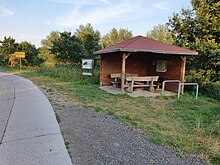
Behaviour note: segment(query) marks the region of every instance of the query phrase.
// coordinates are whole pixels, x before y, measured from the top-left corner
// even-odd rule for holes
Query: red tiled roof
[[[187,49],[180,47],[168,44],[151,39],[146,37],[141,36],[137,36],[135,37],[130,39],[126,41],[121,42],[106,48],[94,52],[94,54],[102,54],[114,52],[149,52],[167,54],[188,55],[198,55],[198,52]]]

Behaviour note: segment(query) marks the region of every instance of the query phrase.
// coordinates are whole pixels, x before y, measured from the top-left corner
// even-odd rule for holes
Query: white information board
[[[82,59],[82,69],[93,69],[93,59]]]
[[[93,79],[94,76],[93,70],[94,68],[94,60],[92,59],[82,59],[82,75],[87,76],[92,76]]]

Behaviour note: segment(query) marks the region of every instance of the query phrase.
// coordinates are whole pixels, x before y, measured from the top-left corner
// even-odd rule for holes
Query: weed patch
[[[61,123],[61,120],[58,114],[56,113],[55,112],[56,119],[58,123]]]

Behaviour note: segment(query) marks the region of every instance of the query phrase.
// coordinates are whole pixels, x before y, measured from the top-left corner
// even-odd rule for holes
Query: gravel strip
[[[173,150],[167,147],[157,145],[147,140],[146,135],[130,128],[121,121],[103,112],[96,112],[91,108],[78,107],[74,105],[69,101],[67,101],[52,92],[53,93],[46,93],[51,102],[54,107],[55,111],[61,120],[60,125],[63,136],[69,143],[69,150],[73,163],[79,165],[87,165],[91,164],[98,165],[116,165],[120,164],[125,165],[144,165],[148,164],[169,165],[195,165],[206,164],[206,162],[196,157],[189,156],[181,158],[175,156]]]

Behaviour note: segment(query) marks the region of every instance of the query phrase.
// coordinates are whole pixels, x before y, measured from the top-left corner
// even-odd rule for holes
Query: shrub
[[[201,91],[202,93],[207,95],[213,98],[220,100],[220,84],[216,82],[217,83],[210,83],[212,82],[209,83],[202,86],[201,87]]]
[[[195,82],[199,84],[199,91],[204,94],[213,98],[220,100],[220,82],[219,77],[220,79],[220,73],[216,73],[215,71],[211,70],[201,70],[197,71],[195,70],[191,70],[189,74],[189,75],[186,76],[186,82]],[[189,91],[195,91],[194,87],[190,87],[192,86],[184,88]]]

